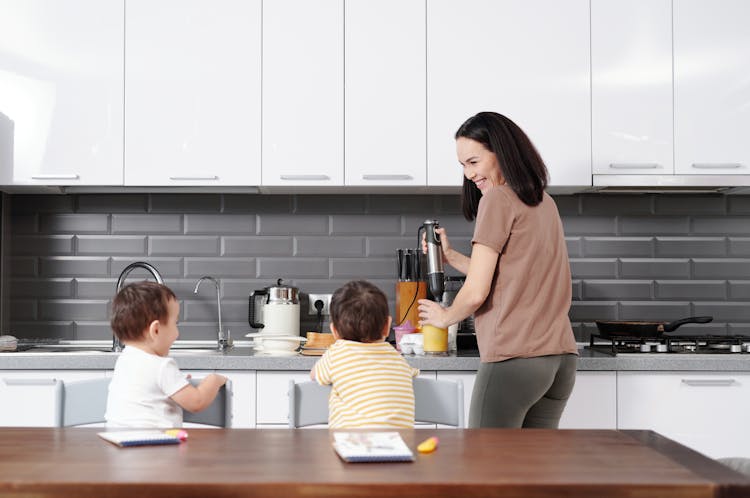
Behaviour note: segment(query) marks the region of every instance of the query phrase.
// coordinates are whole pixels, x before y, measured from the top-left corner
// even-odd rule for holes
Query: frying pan
[[[713,320],[713,316],[701,316],[697,317],[690,317],[677,320],[670,322],[626,321],[595,321],[599,331],[604,338],[626,337],[645,338],[656,338],[661,336],[663,332],[670,332],[685,324],[692,323],[708,323]]]

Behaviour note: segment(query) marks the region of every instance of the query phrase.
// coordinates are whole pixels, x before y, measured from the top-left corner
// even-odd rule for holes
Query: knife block
[[[414,327],[417,327],[419,319],[418,308],[418,300],[427,298],[427,283],[424,281],[396,281],[396,313],[394,327],[403,323],[408,319]]]

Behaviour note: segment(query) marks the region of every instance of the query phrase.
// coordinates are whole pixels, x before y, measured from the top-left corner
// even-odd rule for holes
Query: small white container
[[[424,338],[422,333],[414,333],[410,334],[406,334],[402,336],[400,344],[402,354],[424,354],[423,343],[424,345]]]

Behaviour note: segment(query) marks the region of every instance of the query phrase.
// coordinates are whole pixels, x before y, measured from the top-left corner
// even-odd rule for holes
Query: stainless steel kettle
[[[282,279],[278,279],[276,285],[252,292],[249,297],[249,310],[248,321],[251,327],[264,330],[261,331],[270,335],[299,335],[300,320],[299,315],[299,288],[282,284]]]

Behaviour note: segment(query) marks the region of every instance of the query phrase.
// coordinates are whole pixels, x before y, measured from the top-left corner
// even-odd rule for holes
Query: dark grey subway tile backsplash
[[[12,195],[11,241],[10,282],[11,333],[21,337],[50,337],[89,339],[110,338],[108,315],[117,277],[127,264],[143,259],[155,265],[181,301],[181,338],[186,339],[213,339],[216,325],[215,294],[208,286],[193,294],[194,282],[203,275],[214,275],[222,285],[222,320],[237,339],[252,331],[247,322],[248,294],[283,279],[304,293],[329,293],[352,278],[367,278],[386,291],[393,307],[395,296],[395,250],[417,246],[417,228],[425,218],[436,218],[446,227],[454,247],[468,253],[474,225],[462,219],[458,195],[389,195],[83,194],[79,195]],[[680,330],[717,334],[750,333],[750,197],[710,195],[587,195],[555,196],[563,221],[573,276],[571,318],[578,340],[587,341],[597,319],[670,320],[692,315],[713,314],[713,324],[687,326]],[[316,325],[303,298],[301,333]],[[149,276],[144,272],[134,271],[128,281]]]

